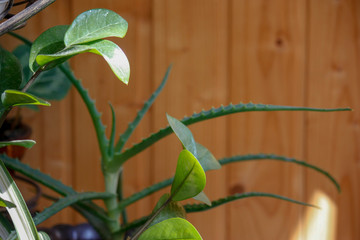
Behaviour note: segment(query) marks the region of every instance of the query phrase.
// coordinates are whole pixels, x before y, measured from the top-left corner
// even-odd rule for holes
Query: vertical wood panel
[[[303,93],[305,66],[305,6],[303,1],[258,1],[232,1],[231,34],[231,84],[230,95],[233,102],[248,102],[284,105],[304,105]],[[248,113],[231,117],[229,124],[230,146],[232,154],[242,154],[266,152],[301,158],[303,145],[303,132],[302,113],[272,113]],[[297,223],[302,207],[276,200],[254,198],[239,201],[228,206],[228,234],[225,239],[290,239],[292,230]],[[301,200],[303,188],[301,169],[282,163],[261,161],[257,163],[242,163],[228,168],[228,193],[258,191],[274,193]]]
[[[359,40],[360,32],[360,6],[359,1],[346,0],[342,1],[309,1],[310,18],[309,31],[309,70],[307,96],[309,104],[322,107],[350,106],[356,109],[360,100],[359,96],[360,84],[359,80],[360,50]],[[331,210],[337,213],[334,228],[328,228],[327,223],[314,223],[319,231],[331,231],[326,239],[360,239],[360,231],[359,186],[359,111],[354,112],[326,114],[326,116],[314,114],[307,114],[307,133],[308,137],[307,148],[307,157],[309,161],[318,165],[332,173],[339,182],[342,188],[342,193],[338,194],[333,186],[325,179],[308,171],[307,178],[307,200],[311,199],[316,192],[320,191],[332,201],[336,207]],[[318,214],[314,214],[312,219],[306,219],[312,222]],[[308,230],[307,235],[310,240],[312,233]]]
[[[180,119],[185,115],[190,115],[195,111],[199,111],[203,108],[208,109],[212,106],[218,106],[222,103],[227,102],[227,15],[227,6],[226,1],[209,1],[205,3],[201,1],[169,1],[155,0],[153,5],[154,27],[154,56],[153,60],[154,82],[159,84],[168,64],[173,63],[173,69],[168,84],[154,108],[154,130],[167,125],[165,112]],[[178,155],[182,147],[174,135],[156,145],[154,154],[153,171],[155,172],[154,181],[157,182],[169,177],[174,173]],[[224,118],[206,123],[202,123],[190,127],[194,132],[195,140],[207,147],[218,157],[224,156],[226,143],[225,134],[226,128]],[[223,207],[206,213],[189,215],[191,221],[198,229],[204,239],[222,239],[225,232],[225,214]],[[224,171],[214,174],[207,182],[208,187],[204,190],[212,200],[225,196],[224,187],[225,179]]]

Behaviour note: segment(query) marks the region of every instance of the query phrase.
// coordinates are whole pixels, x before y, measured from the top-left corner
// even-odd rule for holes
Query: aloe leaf
[[[127,198],[120,201],[118,207],[118,211],[122,211],[125,207],[145,197],[166,187],[171,185],[173,181],[173,178],[169,178],[171,179],[168,179],[158,183],[146,188],[145,189],[134,194]]]
[[[319,208],[319,207],[314,205],[299,201],[279,195],[269,193],[257,192],[247,192],[249,193],[236,194],[223,198],[216,200],[211,202],[211,205],[203,204],[188,204],[184,205],[184,210],[185,208],[186,213],[192,213],[197,212],[206,211],[225,204],[229,203],[233,201],[240,200],[245,198],[256,197],[266,197],[273,198],[286,201],[292,203],[301,205],[306,207],[310,207]],[[145,216],[143,217],[135,220],[127,224],[122,227],[121,232],[127,231],[131,229],[134,229],[144,224],[150,217],[151,216]]]
[[[125,132],[120,136],[115,148],[115,152],[120,153],[122,150],[127,141],[130,137],[137,126],[143,118],[153,103],[164,87],[168,79],[172,66],[171,64],[167,69],[167,70],[163,79],[160,85],[147,101],[145,103],[142,109],[140,110],[135,118],[129,125]],[[116,167],[118,168],[120,166],[116,166],[115,169]]]
[[[175,239],[179,240],[183,239],[192,240],[200,240],[202,239],[200,235],[193,225],[184,219],[180,218],[171,218],[154,225],[145,231],[139,238],[139,240],[157,239],[166,240],[175,240]]]
[[[222,165],[223,165],[236,162],[251,161],[256,160],[269,160],[267,161],[275,160],[280,161],[297,164],[298,165],[312,169],[328,178],[334,185],[337,188],[338,192],[341,192],[341,188],[339,184],[331,174],[330,174],[326,171],[316,166],[309,163],[292,158],[288,158],[288,157],[271,154],[251,154],[247,155],[243,155],[230,157],[228,158],[224,158],[218,161]]]
[[[12,145],[21,146],[26,148],[30,148],[37,143],[33,140],[13,140],[11,141],[0,141],[0,148],[3,147],[10,145]]]
[[[175,118],[170,116],[171,115],[166,114],[167,119],[170,126],[173,131],[179,139],[186,150],[190,151],[197,159],[197,150],[195,141],[191,131],[181,122]]]
[[[35,224],[37,225],[48,219],[50,217],[67,207],[81,201],[100,199],[104,199],[108,198],[113,197],[113,194],[107,193],[87,192],[83,192],[85,193],[79,193],[71,195],[69,195],[57,201],[49,207],[45,209],[40,213],[35,216],[34,219]]]
[[[39,54],[36,58],[37,63],[41,66],[43,66],[51,62],[56,61],[60,59],[67,59],[71,57],[81,53],[88,52],[94,53],[102,56],[106,60],[113,72],[120,80],[126,84],[128,84],[129,79],[130,75],[130,68],[128,60],[126,56],[122,50],[114,43],[108,40],[99,40],[87,43],[81,45],[74,45],[52,54]]]
[[[243,155],[220,159],[218,162],[222,165],[239,162],[248,161],[260,160],[273,161],[273,160],[277,161],[281,161],[295,164],[312,169],[323,175],[329,179],[336,187],[339,192],[341,191],[339,183],[335,179],[335,178],[325,171],[320,168],[306,162],[295,159],[277,155],[271,154],[251,154],[247,155]],[[123,208],[145,197],[162,189],[171,185],[173,178],[169,178],[144,189],[134,194],[120,202],[119,205],[122,209]]]
[[[2,93],[1,98],[2,104],[7,107],[18,106],[30,105],[34,105],[51,106],[51,104],[50,103],[31,94],[22,92],[17,90],[6,90]]]
[[[109,156],[113,156],[114,152],[114,144],[116,128],[116,117],[115,112],[113,107],[109,102],[110,110],[111,108],[112,120],[112,124],[110,136],[109,140],[108,149],[108,154]]]
[[[204,204],[190,204],[184,205],[184,207],[187,213],[203,211],[205,211],[219,206],[236,200],[253,197],[265,197],[274,198],[282,200],[301,205],[305,206],[318,208],[317,206],[307,203],[300,201],[295,200],[290,198],[275,194],[259,192],[249,192],[247,193],[240,193],[236,194],[214,201],[211,202],[211,206]]]
[[[0,198],[12,203],[11,207],[5,206],[13,222],[18,236],[22,238],[31,240],[32,239],[39,239],[39,236],[31,215],[21,194],[15,183],[4,165],[2,161],[0,161]],[[15,207],[12,206],[15,205]]]
[[[96,40],[109,37],[118,37],[122,38],[126,35],[128,24],[123,18],[116,13],[110,10],[104,9],[93,9],[82,13],[76,17],[66,33],[64,40],[66,46],[90,42]]]
[[[36,57],[40,54],[52,54],[64,49],[65,46],[64,41],[64,37],[67,30],[69,26],[67,25],[58,25],[60,26],[55,26],[47,30],[40,35],[33,43],[31,47],[29,61],[29,67],[32,72],[35,72],[40,66],[36,62]],[[65,58],[54,64],[54,66],[63,62],[67,60]]]
[[[61,65],[59,68],[66,76],[71,82],[78,92],[81,97],[87,108],[93,123],[95,131],[96,131],[97,139],[102,158],[104,158],[107,156],[107,152],[108,140],[106,136],[105,129],[105,127],[101,120],[101,113],[99,113],[96,107],[95,102],[89,95],[88,90],[85,89],[82,84],[80,80],[76,79],[76,78],[72,72],[65,68]]]
[[[213,108],[209,110],[198,113],[194,113],[192,116],[184,118],[181,121],[183,124],[188,125],[207,120],[219,117],[236,113],[258,111],[310,111],[323,112],[346,111],[351,111],[351,108],[336,108],[330,109],[301,107],[283,106],[256,104],[251,103],[245,104],[241,103],[236,105],[231,104],[227,106],[222,106],[218,108]],[[130,158],[141,152],[156,142],[172,133],[172,130],[169,126],[157,132],[126,150],[116,160],[120,162],[116,164],[122,165],[125,162]]]
[[[71,82],[67,78],[60,70],[59,68],[54,68],[47,71],[45,71],[37,77],[36,81],[32,83],[30,87],[26,92],[41,98],[49,100],[61,100],[66,96],[69,91],[71,86]],[[23,80],[20,89],[23,88],[28,81],[31,77],[32,73],[29,67],[29,59],[31,46],[25,45],[25,44],[17,47],[13,52],[13,53],[19,60],[22,66]],[[68,63],[64,63],[63,66],[68,69],[70,68]]]
[[[173,183],[172,182],[171,193],[172,200],[177,201],[185,200],[186,199],[191,198],[197,195],[204,189],[206,182],[206,178],[205,173],[199,162],[191,152],[185,149],[180,152],[177,165]]]

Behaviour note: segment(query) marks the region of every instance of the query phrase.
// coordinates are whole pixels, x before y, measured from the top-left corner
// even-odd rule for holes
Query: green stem
[[[120,213],[117,211],[115,211],[118,205],[117,194],[117,184],[119,176],[119,173],[110,173],[106,172],[104,176],[105,180],[105,184],[106,192],[115,194],[113,195],[115,196],[105,200],[105,204],[108,210],[108,217],[114,221],[109,222],[108,226],[109,226],[110,231],[113,233],[120,230]]]
[[[146,222],[136,233],[132,238],[128,238],[128,240],[137,240],[140,235],[144,232],[151,223],[160,213],[171,201],[172,200],[172,196],[170,196],[168,200],[159,208],[157,210]]]
[[[123,168],[121,168],[120,171],[118,182],[117,188],[118,200],[117,209],[119,205],[119,204],[123,199]],[[121,212],[122,220],[122,222],[123,224],[127,224],[128,220],[127,217],[127,213],[125,208],[123,208]]]

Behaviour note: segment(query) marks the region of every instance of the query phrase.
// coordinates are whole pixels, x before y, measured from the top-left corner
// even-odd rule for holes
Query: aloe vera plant
[[[124,37],[127,31],[128,24],[123,18],[114,12],[104,9],[93,9],[80,14],[70,26],[56,26],[45,31],[32,43],[20,36],[12,33],[29,47],[28,67],[33,73],[23,85],[22,67],[16,57],[1,47],[0,68],[1,82],[0,125],[13,107],[25,105],[41,105],[50,106],[48,102],[29,92],[39,77],[49,71],[61,72],[77,91],[86,105],[94,126],[101,156],[100,164],[105,181],[104,192],[79,192],[44,173],[5,155],[0,156],[1,161],[6,167],[14,170],[49,188],[63,197],[59,199],[54,199],[53,205],[41,212],[33,218],[26,217],[25,221],[31,225],[34,236],[44,236],[38,234],[34,226],[39,224],[66,207],[72,207],[85,217],[93,226],[103,239],[202,239],[195,227],[185,219],[186,213],[204,211],[220,206],[229,202],[251,197],[271,197],[305,206],[317,207],[306,203],[271,193],[253,192],[232,195],[218,200],[209,199],[203,190],[206,184],[206,171],[221,169],[221,165],[253,160],[276,160],[295,164],[312,169],[328,178],[340,192],[340,187],[336,180],[327,172],[306,162],[281,156],[265,154],[235,156],[218,160],[206,148],[196,141],[187,125],[231,114],[256,111],[315,111],[319,112],[348,111],[349,108],[325,109],[301,107],[281,106],[247,103],[231,104],[196,113],[180,120],[166,115],[169,125],[129,148],[124,150],[124,146],[153,103],[164,87],[170,74],[171,66],[166,72],[161,84],[145,103],[123,134],[116,140],[115,134],[116,119],[114,109],[110,106],[112,113],[112,126],[110,136],[106,135],[105,128],[95,104],[82,84],[74,75],[65,62],[75,55],[87,52],[102,56],[118,79],[127,85],[130,75],[130,68],[126,56],[118,45],[103,38],[112,37]],[[122,197],[122,189],[125,184],[122,180],[123,164],[139,153],[153,145],[166,136],[175,133],[184,148],[180,150],[174,177],[155,184],[131,196]],[[130,222],[126,222],[126,210],[128,206],[167,186],[171,186],[171,191],[160,198],[152,213],[145,213],[144,217]],[[16,236],[15,231],[5,218],[0,218],[0,233],[2,238]],[[0,197],[0,203],[10,209],[26,209],[25,205],[11,199]],[[30,146],[35,143],[28,140],[20,142],[1,142],[0,146],[11,144]],[[202,203],[183,205],[179,202],[193,197]],[[19,239],[25,239],[22,232],[17,227],[20,220],[13,219]],[[7,181],[13,182],[2,166],[1,177],[6,176]],[[91,200],[104,200],[105,209]],[[1,193],[6,194],[10,191],[2,185]],[[130,230],[132,234],[127,237],[126,232]]]

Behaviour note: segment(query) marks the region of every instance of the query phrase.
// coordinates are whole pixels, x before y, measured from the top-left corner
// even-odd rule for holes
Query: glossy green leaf
[[[7,89],[19,89],[22,79],[21,65],[20,64],[17,58],[11,53],[4,49],[0,47],[0,94],[4,92]]]
[[[179,202],[171,201],[171,202],[167,204],[167,205],[151,223],[150,226],[154,225],[167,219],[178,217],[179,218],[186,218],[186,214],[185,210],[181,204]],[[170,195],[171,194],[165,193],[159,200],[154,209],[153,212],[155,212],[169,199]]]
[[[26,148],[30,148],[35,144],[37,143],[33,140],[13,140],[11,141],[0,141],[0,148],[3,147],[10,145],[12,145],[21,146]]]
[[[96,40],[109,37],[124,37],[127,31],[128,23],[120,16],[116,13],[110,10],[104,9],[93,9],[82,13],[73,21],[65,35],[64,41],[66,46],[90,42]]]
[[[36,97],[30,94],[15,90],[6,90],[1,96],[1,100],[4,106],[13,106],[32,105],[37,105],[50,106],[51,104],[46,101]]]
[[[33,43],[31,48],[29,60],[29,66],[31,70],[31,71],[35,72],[40,66],[36,63],[36,57],[40,54],[52,54],[64,49],[65,46],[64,41],[65,32],[66,32],[69,26],[67,25],[60,25],[51,28],[42,33]],[[57,62],[53,64],[54,66],[68,59],[66,58],[62,58],[64,59],[61,59]]]
[[[220,169],[221,167],[221,165],[209,150],[200,144],[196,142],[197,156],[197,158],[204,170],[205,171]]]
[[[20,64],[16,57],[11,53],[1,47],[0,48],[0,95],[7,89],[19,89],[22,79],[21,65]],[[3,114],[7,107],[3,105],[1,101],[0,102],[0,116]]]
[[[48,63],[56,60],[57,61],[61,59],[67,59],[75,55],[86,52],[91,52],[103,56],[116,76],[123,82],[126,84],[128,83],[130,75],[130,68],[128,60],[126,56],[122,50],[114,43],[110,41],[106,40],[100,40],[92,42],[81,45],[75,45],[53,54],[49,54],[39,55],[36,58],[37,63],[42,66]]]
[[[31,84],[30,88],[26,92],[47,100],[61,100],[66,96],[69,91],[71,86],[71,82],[67,78],[63,72],[58,68],[54,68],[47,71],[45,71],[37,77],[36,81]],[[20,45],[12,52],[19,60],[22,66],[23,80],[20,88],[24,87],[25,85],[32,75],[32,73],[29,67],[30,46],[26,45]],[[69,63],[63,63],[63,67],[70,70]]]
[[[185,125],[175,118],[170,116],[171,115],[166,114],[167,119],[170,126],[183,145],[185,149],[186,149],[192,153],[195,157],[197,157],[197,153],[196,144],[193,136],[191,132]]]
[[[148,240],[152,239],[161,240],[200,240],[202,239],[200,235],[193,225],[184,219],[180,218],[172,218],[161,222],[147,229],[139,238],[139,240]]]
[[[179,201],[194,197],[200,193],[204,189],[206,182],[206,178],[205,173],[199,162],[191,152],[185,149],[180,152],[178,160],[175,174],[173,183],[171,189],[171,196],[174,201]]]

